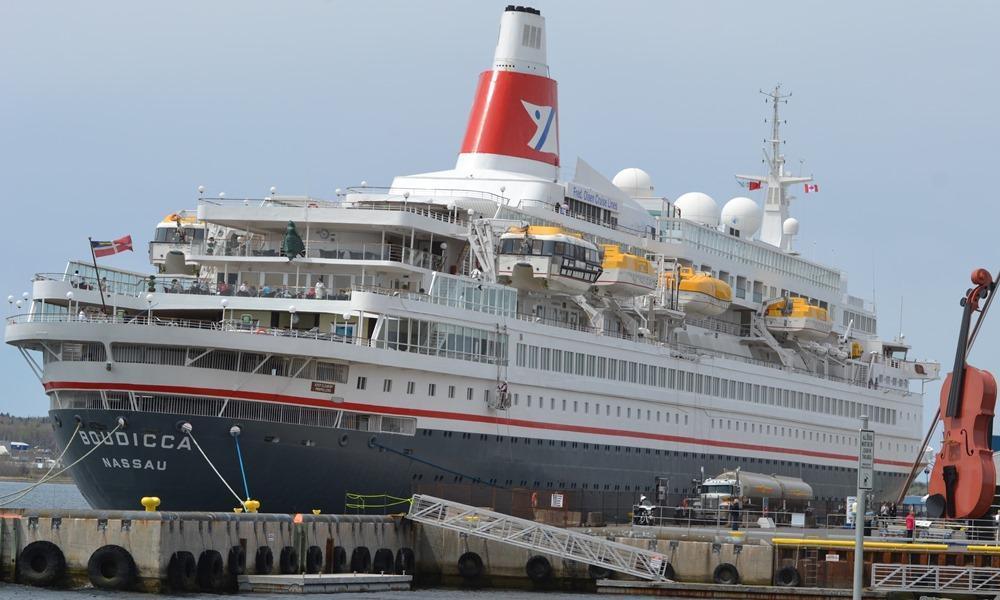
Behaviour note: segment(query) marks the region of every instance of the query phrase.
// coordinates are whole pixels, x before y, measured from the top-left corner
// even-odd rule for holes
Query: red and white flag
[[[757,190],[761,188],[761,182],[757,181],[751,181],[749,182],[748,183],[748,189],[752,191],[753,190]]]
[[[806,183],[808,184],[804,184],[804,189],[805,193],[815,192],[819,193],[819,185],[817,184],[810,184]]]
[[[132,240],[130,234],[112,241],[90,241],[92,251],[95,257],[101,257],[113,255],[125,251],[133,251]]]

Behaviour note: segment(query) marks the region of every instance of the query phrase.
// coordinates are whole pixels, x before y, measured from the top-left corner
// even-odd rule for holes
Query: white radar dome
[[[638,168],[625,168],[618,172],[613,178],[612,183],[632,198],[645,198],[654,196],[654,187],[648,173]]]
[[[720,211],[715,201],[709,195],[699,192],[689,192],[678,197],[674,204],[676,208],[680,210],[682,218],[696,222],[713,228],[719,226]]]
[[[782,226],[782,230],[785,235],[793,236],[799,234],[799,221],[794,218],[789,218],[784,221]]]
[[[737,230],[741,237],[752,237],[759,229],[762,223],[762,212],[759,206],[752,199],[745,197],[734,197],[725,204],[721,211],[721,225],[728,230]]]

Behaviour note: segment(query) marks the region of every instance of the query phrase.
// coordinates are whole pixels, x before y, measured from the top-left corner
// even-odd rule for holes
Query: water
[[[544,594],[520,591],[482,590],[484,591],[425,589],[411,592],[400,592],[345,594],[321,594],[307,596],[319,600],[537,600],[565,600],[594,597],[586,594],[548,593]],[[76,590],[50,590],[0,583],[0,597],[4,600],[151,600],[160,596],[130,592],[106,592],[88,588]],[[23,508],[85,509],[90,508],[75,485],[70,483],[43,484],[21,499],[5,506]],[[9,481],[0,481],[0,497],[22,490],[29,486],[31,482]],[[186,594],[181,597],[185,600],[218,600],[226,597],[217,595]],[[301,596],[253,594],[253,600],[285,600]]]
[[[75,485],[71,483],[50,483],[39,486],[31,492],[18,500],[13,500],[16,496],[7,497],[7,495],[24,489],[33,484],[29,482],[17,481],[0,481],[0,505],[6,508],[69,509],[86,509],[90,508]]]

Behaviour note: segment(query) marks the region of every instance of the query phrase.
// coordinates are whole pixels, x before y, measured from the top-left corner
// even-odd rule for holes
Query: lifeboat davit
[[[498,280],[519,289],[530,291],[544,291],[556,294],[578,295],[585,292],[596,283],[602,272],[600,252],[596,245],[583,239],[579,234],[567,232],[558,227],[540,226],[513,227],[501,236],[497,270]]]
[[[827,309],[809,304],[805,298],[794,297],[781,299],[768,305],[765,317],[765,326],[773,333],[779,333],[805,340],[823,340],[830,336],[832,329],[832,323]]]
[[[626,297],[633,297],[647,294],[654,290],[656,285],[656,277],[654,268],[650,261],[643,257],[623,252],[616,244],[603,245],[604,255],[602,265],[603,270],[595,285],[597,289],[611,296]]]
[[[729,307],[732,300],[732,290],[729,284],[704,272],[696,272],[688,267],[680,267],[679,272],[679,281],[676,285],[677,290],[678,306],[686,315],[697,317],[715,316],[724,313]],[[668,272],[663,275],[667,288],[674,287],[674,274]]]

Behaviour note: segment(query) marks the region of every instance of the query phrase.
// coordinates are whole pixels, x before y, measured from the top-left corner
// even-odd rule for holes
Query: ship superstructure
[[[172,214],[159,225],[149,250],[154,276],[72,262],[63,273],[37,276],[29,313],[8,319],[6,341],[22,349],[48,394],[53,425],[70,461],[93,451],[72,470],[86,498],[97,508],[131,508],[144,495],[160,495],[168,509],[228,509],[236,501],[219,476],[272,511],[342,510],[347,492],[403,495],[432,484],[636,496],[664,480],[674,501],[690,493],[697,474],[735,468],[804,478],[822,502],[839,503],[854,490],[858,416],[867,414],[878,434],[876,495],[888,497],[903,483],[920,441],[922,394],[911,391],[911,382],[937,378],[938,364],[910,360],[906,343],[879,339],[872,305],[848,294],[843,273],[793,252],[798,223],[789,214],[789,186],[810,180],[785,174],[778,123],[779,88],[773,92],[773,144],[766,176],[738,176],[766,193],[764,208],[741,196],[719,208],[711,197],[694,191],[672,201],[656,195],[648,174],[631,167],[609,180],[579,159],[570,181],[560,180],[557,86],[549,76],[544,18],[533,8],[510,6],[504,11],[492,69],[482,74],[455,169],[396,178],[386,189],[363,185],[325,199],[278,194],[256,199],[212,198],[199,192],[197,210]]]

